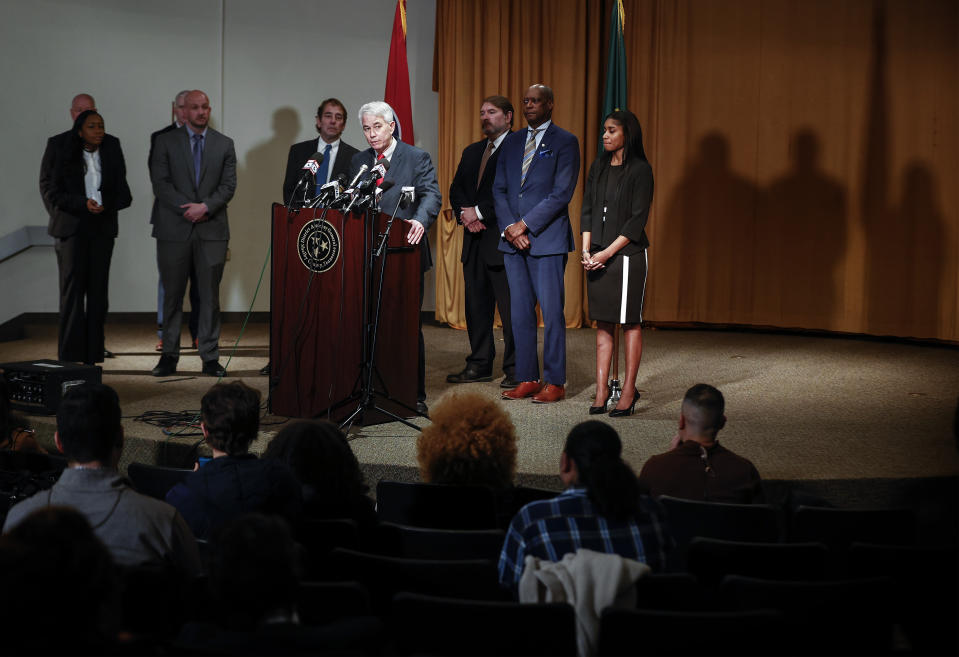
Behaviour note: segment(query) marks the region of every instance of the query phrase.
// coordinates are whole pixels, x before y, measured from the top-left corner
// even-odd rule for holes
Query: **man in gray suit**
[[[396,125],[392,108],[382,100],[363,104],[358,113],[369,148],[354,155],[352,159],[353,176],[365,165],[371,169],[378,159],[387,159],[390,165],[384,179],[395,184],[382,195],[380,206],[385,212],[393,212],[400,198],[404,186],[415,187],[415,200],[406,208],[398,208],[395,216],[410,225],[407,240],[412,245],[419,245],[421,256],[420,305],[423,299],[423,284],[422,273],[430,269],[432,264],[426,232],[435,220],[441,208],[442,201],[433,164],[427,152],[398,140],[393,136]],[[420,317],[418,367],[417,411],[424,416],[427,412],[425,385],[425,348]]]
[[[151,178],[157,202],[154,207],[152,220],[157,241],[157,261],[165,293],[161,359],[152,371],[153,376],[168,376],[175,373],[179,356],[183,299],[192,264],[195,270],[200,302],[198,336],[198,349],[204,374],[221,377],[227,374],[219,362],[218,342],[220,330],[219,287],[224,268],[229,237],[229,229],[226,208],[236,189],[236,157],[232,140],[209,127],[210,105],[207,94],[195,89],[186,96],[186,123],[181,127],[158,136],[150,164]]]

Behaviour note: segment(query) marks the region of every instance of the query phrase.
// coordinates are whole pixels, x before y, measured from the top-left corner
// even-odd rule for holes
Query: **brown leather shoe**
[[[539,393],[535,394],[532,398],[532,403],[552,403],[565,399],[565,388],[561,385],[555,385],[547,383]]]
[[[511,390],[504,391],[502,394],[502,399],[521,399],[535,395],[541,390],[541,384],[537,381],[524,381]]]

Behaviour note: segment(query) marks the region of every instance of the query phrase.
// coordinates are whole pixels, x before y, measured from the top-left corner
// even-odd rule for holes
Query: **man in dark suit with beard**
[[[397,207],[396,216],[410,225],[407,238],[410,245],[420,245],[421,261],[420,294],[420,306],[423,298],[423,281],[422,274],[432,266],[429,246],[426,233],[440,211],[442,201],[433,164],[427,152],[403,142],[393,136],[396,125],[393,109],[382,100],[364,104],[358,112],[369,148],[358,153],[352,158],[352,174],[358,173],[364,164],[371,170],[377,161],[384,159],[390,163],[384,179],[394,184],[381,196],[380,207],[392,212]],[[417,412],[425,415],[427,411],[425,385],[425,345],[420,322],[419,338],[418,367]],[[398,208],[403,186],[415,187],[415,199],[407,208]]]
[[[296,199],[309,201],[315,197],[317,189],[339,175],[349,176],[351,168],[351,160],[358,150],[340,139],[346,124],[346,109],[342,102],[335,98],[323,100],[318,109],[316,117],[316,128],[320,138],[297,143],[290,147],[283,187],[283,203],[287,204],[296,200],[292,198],[304,163],[316,152],[323,154],[323,159],[313,181],[308,182],[304,189],[296,190]]]
[[[465,286],[465,312],[471,351],[463,371],[446,376],[449,383],[464,383],[491,380],[495,351],[493,329],[494,311],[499,307],[504,337],[503,369],[505,376],[500,386],[513,389],[518,383],[514,380],[515,354],[510,317],[509,288],[503,262],[503,254],[499,249],[500,239],[492,193],[500,144],[511,130],[513,118],[513,106],[506,97],[495,95],[484,99],[480,109],[481,127],[486,138],[467,146],[463,153],[450,188],[449,199],[458,220],[464,227],[462,257]]]

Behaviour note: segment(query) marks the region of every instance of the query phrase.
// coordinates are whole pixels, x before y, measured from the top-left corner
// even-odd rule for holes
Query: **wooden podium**
[[[370,260],[390,217],[382,213],[370,218],[364,213],[344,214],[337,210],[309,209],[289,211],[281,204],[272,205],[272,267],[270,347],[270,409],[273,414],[301,418],[324,418],[338,423],[355,412],[363,398],[364,359],[369,357],[370,344],[364,345],[364,322],[374,323],[382,257]],[[386,253],[386,265],[375,350],[373,380],[377,406],[406,418],[416,414],[389,399],[416,408],[420,271],[420,246],[411,246],[405,241],[409,225],[400,219],[394,220]],[[354,422],[366,425],[392,421],[387,415],[365,408]]]

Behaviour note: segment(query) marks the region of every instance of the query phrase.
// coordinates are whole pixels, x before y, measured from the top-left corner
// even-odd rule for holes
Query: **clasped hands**
[[[183,216],[188,220],[194,223],[205,221],[209,219],[208,212],[208,208],[205,203],[187,203],[180,205],[181,208],[185,209]]]
[[[605,249],[592,254],[591,255],[587,247],[582,250],[582,256],[581,263],[586,271],[593,271],[605,268],[606,263],[610,256]]]
[[[466,230],[472,233],[480,232],[486,228],[485,224],[479,218],[474,207],[467,207],[462,209],[460,216],[460,221]]]
[[[522,219],[507,226],[504,232],[504,237],[516,250],[526,250],[530,248],[530,241],[527,234],[528,228]]]

